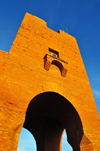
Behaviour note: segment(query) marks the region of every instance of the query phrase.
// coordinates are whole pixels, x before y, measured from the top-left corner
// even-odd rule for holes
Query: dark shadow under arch
[[[56,151],[60,151],[61,147],[61,140],[64,129],[66,129],[69,144],[72,146],[74,151],[80,151],[80,143],[82,139],[83,135],[83,129],[82,125],[81,120],[76,110],[70,102],[65,98],[57,93],[51,92],[45,92],[43,93],[42,93],[33,98],[30,103],[27,110],[25,122],[23,127],[24,127],[30,131],[32,133],[36,140],[37,146],[37,150],[40,151],[45,151],[49,150]]]

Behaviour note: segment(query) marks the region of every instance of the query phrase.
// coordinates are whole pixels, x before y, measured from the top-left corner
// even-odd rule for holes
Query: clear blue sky
[[[0,0],[0,49],[9,52],[11,46],[14,39],[16,35],[22,20],[26,12],[28,12],[46,21],[48,27],[56,31],[59,29],[63,30],[68,33],[75,37],[76,37],[82,57],[84,62],[89,79],[96,103],[98,110],[100,116],[100,0]],[[19,147],[18,151],[23,151],[34,150],[34,146],[31,142],[30,138],[24,128],[21,134],[20,141],[21,142],[23,143],[19,145]],[[31,147],[33,145],[33,150],[26,147],[26,145],[29,144],[29,139],[30,141],[30,145]],[[23,139],[27,138],[27,141]],[[65,151],[65,149],[62,150]]]

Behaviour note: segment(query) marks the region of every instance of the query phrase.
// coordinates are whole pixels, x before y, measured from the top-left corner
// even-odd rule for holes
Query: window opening
[[[54,57],[59,58],[59,52],[56,51],[50,48],[49,47],[49,51],[48,55],[50,55]]]

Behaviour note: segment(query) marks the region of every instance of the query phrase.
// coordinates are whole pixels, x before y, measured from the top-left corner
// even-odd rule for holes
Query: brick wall
[[[50,91],[55,92],[61,95],[67,99],[71,103],[78,113],[83,125],[84,136],[80,145],[81,151],[91,150],[100,151],[100,122],[99,117],[93,95],[82,59],[77,43],[75,38],[68,34],[60,30],[58,33],[50,29],[46,26],[46,22],[30,14],[26,13],[24,18],[13,43],[9,52],[9,53],[0,50],[0,99],[1,97],[0,106],[0,150],[10,151],[8,150],[16,151],[18,143],[19,135],[24,123],[27,109],[28,105],[32,99],[36,96],[41,93]],[[61,71],[58,67],[51,63],[49,71],[45,70],[44,66],[45,56],[49,51],[49,48],[58,52],[59,52],[59,59],[63,60],[63,61],[67,62],[66,67],[67,72],[65,77],[61,76]]]

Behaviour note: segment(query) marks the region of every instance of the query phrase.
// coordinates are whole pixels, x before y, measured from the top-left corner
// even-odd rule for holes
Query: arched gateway
[[[74,37],[60,30],[58,33],[46,27],[46,22],[36,17],[26,13],[9,53],[0,50],[0,117],[0,150],[5,151],[17,151],[19,137],[22,127],[24,127],[32,133],[36,140],[37,146],[38,151],[61,151],[61,142],[62,136],[64,129],[67,131],[68,141],[72,147],[74,151],[100,151],[100,122],[99,117],[86,72],[79,50],[77,43]]]
[[[38,95],[32,99],[28,107],[25,120],[24,127],[30,131],[32,133],[35,138],[37,145],[37,150],[40,151],[46,151],[50,150],[55,151],[60,151],[61,149],[61,145],[62,135],[65,128],[67,133],[68,139],[68,141],[75,151],[81,150],[80,149],[80,143],[82,139],[83,135],[83,129],[81,121],[79,116],[77,112],[70,102],[62,96],[56,93],[52,92],[45,92]]]

